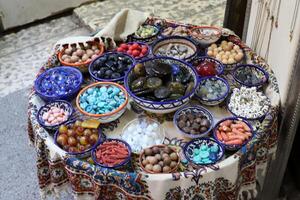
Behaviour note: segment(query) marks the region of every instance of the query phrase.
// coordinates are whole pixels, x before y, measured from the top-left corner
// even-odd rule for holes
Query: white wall
[[[90,0],[0,0],[0,14],[4,28],[5,29],[28,23],[38,19],[41,19],[56,13],[65,9],[75,7],[85,2],[92,1]]]
[[[287,92],[289,80],[292,72],[292,67],[298,42],[300,38],[300,13],[298,15],[292,41],[289,40],[289,36],[290,26],[292,19],[296,1],[300,0],[281,0],[281,3],[279,15],[278,28],[274,27],[271,36],[270,47],[268,59],[268,63],[272,68],[278,80],[279,84],[280,91],[282,103],[284,103],[286,99]],[[246,43],[251,46],[251,44],[253,33],[253,29],[255,22],[258,3],[259,0],[252,0],[251,10],[247,36]],[[269,35],[270,25],[271,23],[269,22],[266,30],[261,51],[258,49],[253,49],[260,54],[263,58],[265,56]],[[272,0],[270,1],[276,2],[276,0]],[[300,12],[300,7],[298,11]]]

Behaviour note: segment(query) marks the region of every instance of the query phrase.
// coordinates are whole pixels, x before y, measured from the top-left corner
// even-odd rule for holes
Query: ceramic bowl
[[[254,133],[253,128],[250,123],[246,120],[242,118],[236,117],[229,117],[221,120],[216,124],[213,130],[213,137],[227,150],[232,151],[240,149],[240,148],[246,144],[254,137]],[[249,140],[245,140],[242,145],[229,145],[224,143],[218,139],[217,134],[216,132],[222,122],[226,121],[227,120],[232,120],[236,121],[236,120],[244,122],[250,129],[251,134],[252,132],[252,136],[247,139]]]
[[[196,88],[195,96],[198,101],[202,104],[204,105],[213,106],[217,105],[221,103],[225,100],[228,95],[230,91],[230,87],[228,83],[225,79],[219,77],[211,76],[213,77],[208,77],[200,78],[199,83],[199,85],[197,89]],[[215,99],[213,99],[203,98],[200,93],[201,91],[201,89],[207,80],[212,80],[214,81],[219,80],[223,83],[226,88],[226,92],[219,97]]]
[[[269,109],[264,112],[264,113],[256,117],[249,117],[241,116],[237,114],[231,109],[230,109],[229,105],[231,97],[232,96],[228,97],[228,98],[226,102],[226,107],[227,109],[233,116],[241,118],[247,120],[258,120],[260,121],[264,119],[269,110]],[[269,98],[267,96],[268,105],[269,103],[269,107],[270,109],[271,103],[271,102]]]
[[[205,61],[211,62],[215,64],[215,68],[217,73],[216,76],[219,76],[223,74],[224,68],[223,64],[219,61],[213,58],[207,56],[203,56],[201,57],[195,57],[192,62],[192,63],[195,68],[201,63]],[[205,77],[206,76],[202,76],[198,74],[200,78],[201,77]]]
[[[92,149],[93,149],[105,138],[103,134],[102,136],[102,132],[100,127],[98,127],[98,141],[93,145],[89,148],[81,152],[70,152],[66,151],[66,152],[69,156],[81,158],[85,158],[90,156],[91,154]],[[54,138],[54,142],[59,148],[63,149],[60,145],[59,143],[58,145],[57,139],[59,135],[59,129],[55,131]],[[75,120],[71,121],[70,121],[64,125],[68,126],[71,125],[75,123]]]
[[[233,77],[236,82],[241,86],[251,87],[255,87],[259,88],[263,86],[268,81],[269,77],[269,75],[263,68],[256,65],[248,64],[241,64],[236,67],[233,72]],[[260,79],[260,80],[258,83],[254,84],[243,82],[245,81],[240,80],[238,75],[239,73],[243,75],[245,73],[243,73],[246,69],[251,71],[251,74],[255,75],[256,77]]]
[[[134,34],[131,35],[131,37],[129,37],[129,40],[136,42],[143,42],[149,44],[153,42],[153,41],[157,39],[157,38],[160,33],[160,28],[158,26],[154,25],[143,25],[141,26],[148,27],[154,27],[155,31],[155,34],[151,36],[147,37],[140,37],[134,33]]]
[[[154,56],[168,56],[166,55],[162,55],[158,52],[160,48],[161,49],[165,49],[171,44],[178,44],[183,45],[187,47],[189,52],[191,55],[180,60],[190,61],[196,56],[198,52],[197,46],[192,40],[187,37],[175,36],[168,36],[170,37],[165,37],[160,39],[156,41],[152,44],[151,51]],[[180,58],[177,58],[173,57],[173,58],[178,59]],[[169,56],[167,57],[172,57],[170,56]]]
[[[69,101],[73,99],[76,95],[80,89],[81,85],[83,81],[83,77],[80,71],[72,67],[60,66],[61,67],[57,67],[49,69],[44,72],[38,76],[34,83],[34,88],[38,96],[47,102],[51,101],[60,100],[64,100]],[[61,83],[59,83],[60,76],[55,73],[61,72],[67,74],[67,77],[72,77],[75,81],[68,83],[66,79],[64,82],[67,85],[72,85],[72,86],[71,90],[67,93],[63,94],[57,94],[56,92],[51,94],[48,93],[48,88],[46,88],[46,86],[42,84],[44,80],[49,79],[53,79],[54,82],[54,79],[57,84],[56,85],[56,90],[57,92],[60,86],[61,88]]]
[[[91,62],[88,68],[89,73],[92,79],[92,80],[96,81],[105,82],[116,82],[120,84],[123,84],[124,77],[126,73],[125,71],[124,75],[119,78],[113,79],[109,79],[99,78],[96,76],[95,76],[93,72],[95,64],[96,62],[97,64],[98,60],[111,55],[118,55],[124,57],[126,57],[130,59],[132,63],[131,66],[134,66],[135,64],[135,59],[131,56],[127,54],[119,52],[108,52],[110,53],[106,53],[98,57]]]
[[[243,55],[242,59],[238,62],[231,64],[224,64],[224,63],[220,61],[222,63],[224,67],[224,71],[231,72],[239,65],[246,62],[246,54],[244,50],[244,48],[243,50],[240,46],[241,51],[242,49]],[[208,48],[206,48],[205,51],[205,56],[211,57],[206,53],[208,52]],[[218,45],[219,48],[220,42],[219,40],[216,44]],[[238,44],[236,44],[233,42],[236,46]],[[217,58],[212,57],[215,59]]]
[[[107,139],[103,141],[95,147],[93,149],[91,154],[93,159],[94,163],[102,167],[108,168],[112,168],[116,169],[126,165],[131,159],[131,148],[129,144],[122,140],[118,139]],[[127,158],[122,161],[122,162],[118,164],[113,166],[109,166],[105,164],[99,162],[96,156],[96,152],[98,148],[106,142],[108,141],[116,141],[116,142],[124,144],[126,146],[129,153]]]
[[[223,157],[225,152],[223,146],[217,141],[210,138],[195,138],[190,141],[184,146],[183,151],[184,154],[186,159],[191,163],[196,166],[207,165],[212,165],[220,161]],[[199,149],[202,145],[213,146],[213,145],[217,145],[219,149],[216,160],[212,162],[208,163],[195,163],[193,160],[193,153],[195,148]]]
[[[148,44],[143,42],[126,42],[128,43],[124,43],[122,44],[126,44],[130,45],[136,43],[140,45],[141,46],[147,47],[148,50],[147,51],[144,56],[139,57],[135,57],[127,53],[126,51],[123,52],[121,52],[129,55],[136,60],[140,60],[145,58],[149,56],[150,52],[150,48]],[[119,45],[118,49],[120,47]],[[118,50],[117,52],[119,52]]]
[[[164,174],[169,173],[176,172],[177,168],[178,169],[180,162],[180,156],[178,152],[175,148],[169,147],[171,148],[173,152],[171,153],[175,152],[177,154],[178,160],[176,166],[171,169],[170,170],[165,172],[157,173],[153,171],[148,170],[143,166],[142,162],[145,157],[145,153],[144,151],[145,149],[141,151],[139,158],[139,164],[143,171],[147,172],[145,173],[154,174]],[[168,146],[166,145],[155,145],[148,148],[157,147],[160,149],[162,149]]]
[[[117,119],[122,116],[122,114],[126,111],[128,100],[128,95],[124,87],[116,83],[112,82],[97,82],[92,84],[91,84],[82,89],[77,96],[76,101],[76,106],[79,112],[84,116],[88,118],[94,118],[98,119],[101,123],[108,123],[113,121]],[[124,94],[125,98],[125,102],[119,106],[120,107],[116,109],[111,112],[102,114],[95,114],[89,113],[83,110],[80,106],[80,97],[87,89],[95,87],[101,87],[103,86],[107,86],[105,87],[114,86],[120,89]]]
[[[190,36],[195,40],[202,46],[206,46],[215,42],[218,41],[222,34],[222,30],[220,28],[212,26],[195,26],[197,27],[193,27],[190,31]]]
[[[63,100],[58,100],[56,101],[50,102],[41,107],[38,111],[36,116],[39,124],[46,129],[52,130],[56,130],[59,126],[65,123],[70,120],[71,117],[74,112],[73,106],[68,102]],[[46,125],[44,120],[43,119],[43,114],[49,111],[51,107],[56,107],[60,109],[62,109],[66,112],[68,112],[67,118],[68,119],[60,123],[53,125]]]
[[[88,71],[88,67],[92,60],[88,60],[84,62],[76,64],[74,63],[68,63],[62,60],[62,55],[63,57],[64,51],[68,48],[67,46],[62,49],[62,50],[58,52],[58,56],[57,54],[59,60],[62,65],[74,67],[78,69],[82,72],[84,73]],[[90,42],[91,45],[97,45],[100,51],[97,55],[99,55],[99,56],[103,54],[104,50],[104,45],[103,45],[98,42],[97,42],[93,41],[95,42]]]
[[[186,37],[188,36],[190,31],[189,30],[190,27],[185,25],[182,25],[174,24],[165,28],[161,31],[161,37],[177,36],[181,36]],[[179,30],[180,29],[182,30]]]
[[[195,138],[208,136],[213,127],[213,117],[211,113],[206,109],[200,106],[186,106],[188,107],[184,107],[176,111],[175,116],[174,114],[173,122],[178,131],[186,137],[191,138]],[[202,114],[208,119],[210,123],[210,127],[209,128],[206,132],[197,134],[191,134],[183,130],[178,126],[179,116],[183,114],[184,115],[186,115],[190,113],[198,113]]]
[[[147,100],[141,98],[137,96],[131,91],[130,87],[133,77],[133,71],[134,67],[131,68],[125,76],[124,83],[126,89],[134,102],[144,110],[154,113],[162,114],[165,113],[170,113],[175,111],[181,107],[187,104],[194,94],[198,84],[197,72],[195,70],[192,66],[185,62],[180,60],[168,57],[157,57],[148,59],[146,59],[139,62],[143,64],[150,62],[154,62],[158,61],[164,63],[171,64],[175,64],[189,71],[194,80],[194,86],[190,93],[180,98],[175,100],[165,101],[163,102]]]
[[[165,138],[165,130],[159,122],[155,120],[148,117],[138,117],[138,118],[131,121],[126,124],[123,129],[120,138],[128,143],[132,148],[132,152],[137,154],[144,148],[157,144],[163,144],[163,142]],[[138,126],[140,127],[140,131],[142,132],[150,125],[157,127],[153,130],[153,133],[157,134],[155,140],[157,140],[153,143],[149,143],[149,139],[148,141],[147,137],[153,137],[154,135],[145,136],[141,135],[139,137],[131,138],[126,134],[128,132],[129,134],[135,131],[138,131],[134,128]],[[147,141],[148,143],[146,146],[141,145],[141,144],[146,142]],[[138,148],[138,145],[140,145],[140,148]]]

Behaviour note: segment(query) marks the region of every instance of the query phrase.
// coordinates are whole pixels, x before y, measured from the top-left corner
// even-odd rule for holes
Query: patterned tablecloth
[[[132,164],[122,171],[102,168],[80,159],[67,157],[63,151],[53,143],[53,133],[49,133],[39,125],[36,119],[37,110],[45,103],[32,91],[29,97],[28,120],[28,131],[29,137],[37,152],[37,157],[38,179],[42,197],[51,194],[58,198],[61,192],[68,192],[73,194],[76,199],[160,199],[220,199],[253,199],[257,194],[258,190],[263,184],[266,171],[271,160],[275,155],[277,145],[278,115],[280,100],[277,81],[270,67],[235,35],[229,30],[223,28],[223,36],[241,46],[247,55],[246,63],[260,64],[270,74],[268,85],[264,87],[264,91],[271,101],[271,107],[264,120],[260,121],[250,121],[256,130],[255,137],[245,146],[233,154],[226,154],[226,158],[216,164],[196,169],[189,165],[180,165],[181,172],[166,174],[146,174],[139,170],[134,157]],[[103,131],[106,135],[118,134],[126,122],[143,114],[157,119],[168,129],[164,143],[182,146],[186,143],[173,127],[170,115],[159,116],[144,112],[134,108],[134,104],[130,102],[126,114],[120,119],[102,127]],[[215,121],[230,115],[223,104],[209,109],[215,117]],[[46,64],[41,68],[40,73],[51,67],[60,65],[54,52]],[[156,18],[149,17],[145,23],[155,24],[158,20],[165,25],[173,22]],[[232,77],[228,72],[224,77],[229,81],[231,88],[236,87]]]

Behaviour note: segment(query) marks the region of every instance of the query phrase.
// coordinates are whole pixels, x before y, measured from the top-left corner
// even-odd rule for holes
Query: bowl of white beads
[[[133,153],[139,153],[142,149],[155,145],[163,144],[163,143],[165,136],[165,131],[161,124],[158,122],[148,117],[140,117],[138,118],[133,120],[128,123],[123,129],[121,136],[120,136],[122,140],[126,141],[131,147]]]
[[[227,103],[227,109],[234,115],[241,118],[251,120],[263,119],[269,110],[271,104],[270,100],[263,92],[257,91],[256,87],[246,88],[248,87],[240,87],[242,88],[237,88],[233,89],[233,91]]]

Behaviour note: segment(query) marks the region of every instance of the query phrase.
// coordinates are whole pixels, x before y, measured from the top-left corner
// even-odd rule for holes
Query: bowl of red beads
[[[146,43],[140,42],[127,42],[129,43],[124,43],[120,44],[118,48],[115,50],[118,52],[120,52],[128,54],[136,59],[141,59],[149,55],[149,47]]]
[[[98,165],[102,167],[109,168],[119,168],[125,165],[130,161],[131,157],[131,148],[128,143],[122,140],[118,139],[107,139],[101,143],[96,147],[92,150],[92,158],[94,162]]]
[[[74,156],[82,158],[89,156],[92,149],[96,147],[101,140],[101,130],[99,127],[100,122],[94,119],[88,119],[86,120],[80,120],[72,121],[60,126],[56,132],[54,136],[54,140],[55,144],[65,151],[66,151],[68,155]]]
[[[195,68],[197,72],[200,77],[215,76],[219,75],[218,76],[222,74],[224,70],[224,68],[223,64],[219,61],[213,58],[206,56],[202,56],[204,57],[195,57],[195,58],[192,62],[192,63]]]

